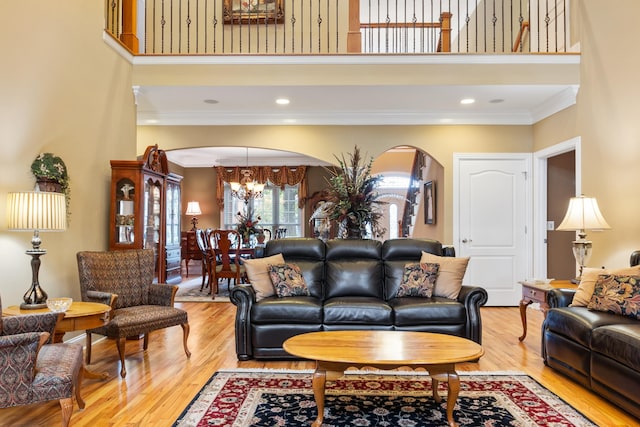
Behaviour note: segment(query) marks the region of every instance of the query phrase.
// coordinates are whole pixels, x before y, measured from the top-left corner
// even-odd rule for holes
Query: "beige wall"
[[[438,190],[443,197],[441,205],[438,209],[438,224],[443,227],[440,240],[450,245],[453,232],[451,218],[453,200],[452,187],[454,153],[485,152],[531,152],[533,147],[532,126],[242,126],[138,126],[138,151],[143,152],[148,145],[157,143],[165,150],[190,147],[223,146],[243,146],[278,149],[302,153],[335,164],[334,154],[348,153],[353,150],[354,140],[370,156],[377,157],[385,151],[399,145],[406,145],[419,148],[434,158],[444,169],[444,176],[439,179]]]
[[[61,233],[42,233],[43,247],[49,251],[42,261],[39,280],[42,286],[50,296],[70,296],[80,299],[75,253],[81,250],[104,250],[108,246],[107,221],[109,201],[110,169],[109,160],[116,158],[135,158],[135,113],[131,84],[131,66],[104,44],[100,30],[103,25],[104,3],[100,1],[72,0],[61,2],[45,2],[37,0],[8,0],[0,2],[0,50],[3,56],[0,72],[0,174],[0,270],[3,276],[0,285],[0,295],[5,306],[18,304],[31,283],[30,257],[23,252],[30,247],[31,233],[6,231],[6,193],[33,189],[34,180],[30,172],[30,163],[40,152],[47,151],[60,156],[68,167],[71,179],[71,219],[68,229]]]
[[[578,16],[582,55],[581,66],[581,83],[577,105],[554,116],[534,126],[534,147],[538,150],[577,136],[581,136],[582,154],[582,192],[586,195],[596,197],[603,214],[613,230],[588,233],[594,248],[590,266],[615,268],[628,265],[629,254],[640,247],[640,223],[635,215],[640,205],[640,199],[635,188],[640,176],[640,169],[637,165],[640,154],[640,122],[638,118],[638,101],[640,94],[637,71],[640,67],[640,58],[637,54],[637,37],[631,36],[637,24],[635,17],[640,13],[640,3],[636,0],[619,0],[613,8],[610,3],[593,1],[575,2],[575,12]]]

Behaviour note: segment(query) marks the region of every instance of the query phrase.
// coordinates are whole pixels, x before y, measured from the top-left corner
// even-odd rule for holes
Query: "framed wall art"
[[[435,185],[435,181],[429,181],[424,184],[424,192],[425,220],[425,224],[436,224],[436,208]]]
[[[224,0],[224,20],[225,24],[238,24],[277,23],[279,24],[284,22],[284,0]]]

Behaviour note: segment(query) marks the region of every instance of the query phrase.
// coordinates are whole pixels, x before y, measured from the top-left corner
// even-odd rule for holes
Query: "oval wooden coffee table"
[[[386,370],[403,367],[422,368],[428,371],[432,381],[433,397],[438,404],[441,400],[437,390],[439,381],[448,381],[447,402],[447,420],[450,426],[457,426],[453,418],[453,411],[460,389],[459,377],[455,369],[455,363],[474,361],[485,353],[480,345],[468,339],[444,334],[402,331],[356,331],[328,331],[307,333],[295,336],[285,341],[282,347],[289,353],[295,356],[316,361],[316,369],[313,376],[313,386],[314,396],[318,410],[318,416],[312,426],[321,427],[324,418],[325,386],[327,379],[331,381],[341,377],[346,369],[350,367],[362,368],[367,367]]]

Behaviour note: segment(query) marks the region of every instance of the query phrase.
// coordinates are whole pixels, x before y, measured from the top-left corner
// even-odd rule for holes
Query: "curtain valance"
[[[241,171],[249,169],[255,182],[267,184],[267,180],[272,184],[284,189],[285,185],[296,185],[300,184],[298,195],[298,208],[303,207],[307,197],[306,166],[281,166],[277,167],[271,166],[244,166],[229,167],[219,166],[215,168],[217,176],[217,200],[220,207],[224,207],[224,183],[239,182],[243,176]]]

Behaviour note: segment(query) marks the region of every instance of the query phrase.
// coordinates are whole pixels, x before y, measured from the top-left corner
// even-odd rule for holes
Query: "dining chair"
[[[246,277],[246,271],[241,259],[240,248],[242,240],[238,231],[230,229],[217,229],[212,231],[212,238],[214,243],[213,250],[218,261],[218,263],[213,270],[212,278],[211,282],[213,299],[218,291],[218,281],[225,278],[234,280],[234,285],[240,283],[241,279]],[[215,286],[215,293],[213,287],[213,286]]]
[[[196,243],[201,253],[202,263],[202,282],[200,290],[201,291],[207,287],[211,289],[211,273],[216,264],[216,260],[212,249],[210,237],[212,230],[210,229],[196,229]]]
[[[56,400],[60,402],[63,427],[68,426],[73,412],[73,401],[74,395],[80,409],[85,407],[80,391],[84,370],[82,345],[78,343],[51,343],[57,324],[65,314],[48,312],[44,313],[12,316],[0,316],[0,408],[6,408]],[[0,314],[2,311],[2,305],[0,300]]]
[[[148,350],[149,334],[153,331],[179,325],[183,328],[183,345],[186,356],[191,357],[187,344],[189,332],[188,313],[184,310],[174,307],[174,298],[179,286],[152,282],[155,275],[155,255],[153,249],[131,249],[111,251],[83,251],[77,253],[77,260],[82,301],[111,303],[112,311],[107,325],[86,331],[86,364],[91,362],[91,334],[95,333],[115,339],[121,365],[120,374],[123,379],[126,375],[125,360],[125,342],[128,338],[143,335],[143,351]]]

